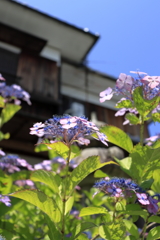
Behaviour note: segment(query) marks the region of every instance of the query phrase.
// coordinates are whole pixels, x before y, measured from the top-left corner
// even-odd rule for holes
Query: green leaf
[[[154,180],[155,179],[150,178],[152,179],[149,179],[145,181],[143,181],[140,185],[141,188],[145,190],[148,189],[150,189],[152,184],[153,184]]]
[[[30,179],[37,182],[41,182],[49,186],[54,192],[59,194],[59,190],[58,186],[59,187],[61,183],[61,179],[57,174],[53,172],[40,169],[41,170],[37,170],[32,173]]]
[[[0,108],[3,108],[5,105],[5,100],[1,95],[0,97]]]
[[[5,195],[6,194],[7,194],[11,191],[12,183],[12,179],[11,175],[6,175],[0,168],[0,192]]]
[[[24,200],[34,205],[40,209],[49,216],[52,220],[52,221],[56,222],[60,222],[61,218],[61,214],[59,209],[58,209],[57,205],[54,201],[54,200],[50,198],[42,192],[40,192],[36,190],[24,190],[22,191],[17,192],[10,194],[9,195],[9,196],[16,197]]]
[[[94,177],[97,178],[103,178],[109,176],[107,174],[100,170],[98,170],[94,173]]]
[[[72,196],[70,196],[66,203],[65,214],[65,215],[72,209],[74,202],[74,197]]]
[[[49,149],[55,150],[54,151],[57,156],[61,156],[62,158],[67,159],[69,156],[69,152],[70,150],[68,146],[62,142],[57,142],[53,143],[44,143],[48,148]],[[77,154],[77,149],[73,148],[71,148],[70,160],[74,158]]]
[[[131,152],[133,148],[133,144],[131,139],[130,138],[125,132],[118,128],[114,126],[108,125],[107,126],[100,128],[100,131],[106,135],[109,141],[110,142],[124,149],[128,152]]]
[[[160,149],[159,148],[155,149],[152,149],[148,146],[142,146],[139,144],[135,146],[132,152],[129,156],[130,157],[121,160],[115,159],[119,164],[122,170],[124,171],[135,180],[138,182],[136,183],[141,183],[141,182],[149,179],[153,177],[153,174],[154,170],[159,169],[160,169],[159,153]]]
[[[84,207],[86,208],[82,208],[79,215],[81,217],[90,215],[99,214],[108,214],[108,212],[106,208],[102,207]]]
[[[73,239],[77,239],[78,236],[83,232],[88,229],[95,227],[97,227],[94,223],[90,222],[83,222],[79,224],[72,230],[73,237],[70,238]]]
[[[110,164],[114,164],[116,163],[112,161],[106,162],[102,164],[100,163],[99,158],[98,156],[91,156],[80,163],[72,172],[70,176],[71,177],[67,179],[67,181],[68,182],[63,184],[66,184],[66,190],[68,195],[71,195],[72,192],[77,185],[86,177],[91,173],[100,168],[106,165]],[[64,182],[66,181],[66,179],[65,178]]]
[[[0,141],[4,139],[9,139],[10,138],[10,134],[9,133],[5,133],[5,134],[0,131]]]
[[[136,240],[138,239],[131,235],[129,236],[128,236],[123,240]]]
[[[115,107],[118,108],[132,108],[133,107],[133,103],[129,100],[124,100],[122,101],[118,103],[117,103]]]
[[[8,103],[3,109],[1,114],[2,122],[1,121],[1,126],[5,123],[9,121],[15,114],[17,112],[21,109],[21,106],[17,105],[11,104]]]
[[[40,144],[36,145],[36,146],[34,150],[36,152],[38,152],[49,151],[48,147],[44,144]]]
[[[148,222],[151,222],[160,223],[160,217],[158,216],[151,216],[150,218],[149,216]]]
[[[58,230],[55,225],[53,221],[51,221],[51,219],[47,216],[49,215],[45,215],[46,222],[48,226],[49,231],[48,232],[48,233],[50,240],[54,239],[58,239],[57,240],[62,238],[62,235]]]
[[[129,120],[131,124],[136,125],[141,123],[141,122],[137,116],[135,114],[131,113],[127,113],[125,116],[125,118]]]
[[[157,240],[160,236],[160,226],[152,228],[148,234],[147,239],[148,240]]]
[[[134,223],[128,220],[124,219],[123,220],[123,221],[129,233],[136,237],[138,240],[139,234],[138,229]]]
[[[153,121],[156,122],[160,122],[160,113],[153,113],[152,116]]]
[[[119,222],[121,223],[115,223],[104,225],[99,227],[99,233],[102,238],[109,240],[119,240],[123,239],[125,232],[125,227],[123,222]]]
[[[158,169],[153,172],[153,177],[154,181],[151,187],[151,189],[155,192],[159,192],[160,190],[160,169]]]
[[[153,143],[151,147],[155,149],[158,148],[160,148],[160,139],[159,139]]]
[[[145,220],[146,218],[148,215],[148,213],[144,210],[142,209],[140,205],[136,204],[130,204],[126,205],[126,211],[123,213],[130,215],[137,215],[143,217]]]
[[[138,87],[134,90],[133,94],[133,98],[135,106],[136,107],[138,112],[139,112],[141,116],[147,116],[148,114],[149,113],[157,106],[160,100],[160,97],[154,97],[153,99],[149,100],[145,100],[143,97],[143,89],[142,87]]]
[[[76,240],[88,240],[88,238],[86,234],[84,233],[83,233],[79,235],[77,239],[76,237]]]

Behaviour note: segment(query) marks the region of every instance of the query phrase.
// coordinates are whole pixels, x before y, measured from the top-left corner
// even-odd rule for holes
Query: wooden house
[[[0,0],[0,72],[6,79],[8,84],[17,83],[31,94],[32,105],[30,106],[24,103],[19,113],[15,115],[11,121],[4,125],[3,132],[10,132],[11,136],[9,140],[3,140],[0,145],[4,150],[11,152],[18,152],[25,155],[35,155],[34,150],[34,145],[37,141],[36,137],[29,135],[29,129],[35,122],[44,121],[53,115],[67,113],[73,115],[84,115],[100,124],[106,123],[118,126],[132,136],[133,140],[137,141],[139,134],[139,127],[123,126],[123,117],[114,117],[115,111],[114,107],[119,98],[115,97],[110,101],[101,104],[99,101],[99,93],[108,87],[113,87],[116,79],[112,77],[90,69],[84,64],[88,53],[96,43],[100,36],[91,33],[85,29],[81,29],[73,25],[67,23],[29,7],[16,1],[8,0]],[[148,136],[147,127],[145,129],[145,135]],[[43,157],[43,154],[38,155]]]

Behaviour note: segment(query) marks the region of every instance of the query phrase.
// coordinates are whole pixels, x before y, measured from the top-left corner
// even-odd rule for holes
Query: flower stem
[[[61,230],[62,236],[62,240],[64,240],[65,230],[65,217],[66,203],[67,199],[66,198],[66,185],[68,176],[69,166],[69,162],[71,154],[71,149],[69,146],[69,152],[67,160],[67,164],[66,166],[67,168],[66,175],[64,183],[64,187],[63,192],[64,190],[62,200],[62,226]]]
[[[144,136],[144,118],[145,117],[141,116],[141,120],[140,133],[140,142],[141,146],[143,146]]]

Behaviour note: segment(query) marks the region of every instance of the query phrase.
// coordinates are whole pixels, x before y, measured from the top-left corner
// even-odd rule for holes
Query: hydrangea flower
[[[17,180],[13,183],[16,185],[20,187],[29,186],[30,188],[34,188],[35,184],[34,186],[34,182],[29,179],[25,179],[27,180]]]
[[[33,170],[33,168],[29,163],[28,164],[26,160],[22,159],[17,155],[9,154],[6,155],[1,157],[0,160],[0,167],[1,169],[10,173],[12,173],[16,171],[20,171],[21,170],[20,167],[23,167],[28,169],[29,170]]]
[[[14,101],[14,103],[19,105],[21,102],[21,100],[26,101],[30,106],[31,104],[30,97],[29,93],[25,91],[18,85],[14,84],[10,86],[6,85],[6,83],[4,82],[2,83],[0,83],[0,95],[5,98],[5,102],[9,102]]]
[[[1,195],[0,193],[0,202],[4,203],[6,206],[11,206],[11,202],[10,204],[11,201],[9,197],[4,195]]]
[[[113,89],[111,88],[110,87],[100,93],[100,102],[105,102],[103,101],[110,100],[113,96],[114,95],[120,95],[123,97],[122,98],[118,103],[127,99],[133,102],[133,93],[134,91],[137,87],[142,86],[144,99],[149,100],[157,96],[160,96],[160,76],[150,76],[143,72],[137,72],[131,71],[131,73],[137,74],[137,77],[133,78],[132,76],[121,73],[119,76]],[[128,110],[131,113],[138,114],[138,112],[136,108],[122,108],[114,115],[117,116],[121,116],[125,114]],[[159,112],[160,108],[160,104],[151,112],[154,113]],[[126,125],[124,124],[130,123],[128,119],[122,124]]]
[[[75,116],[73,117],[69,115],[65,115],[63,116],[52,116],[54,117],[49,119],[44,123],[37,123],[33,125],[34,126],[30,128],[30,134],[32,135],[36,135],[39,137],[44,137],[44,139],[47,135],[52,138],[54,142],[61,141],[68,145],[72,144],[73,142],[77,142],[82,145],[87,145],[89,144],[89,140],[84,137],[91,135],[95,132],[97,137],[93,137],[107,145],[107,140],[108,140],[105,134],[101,133],[94,123],[93,123],[89,121],[84,117],[79,117]]]
[[[149,213],[156,214],[158,211],[158,206],[157,204],[160,200],[160,194],[157,194],[153,196],[151,196],[146,192],[139,186],[133,181],[131,179],[117,178],[114,178],[110,179],[103,179],[96,183],[95,184],[93,187],[97,188],[102,191],[106,193],[108,195],[112,197],[117,197],[115,198],[123,197],[127,197],[125,198],[131,197],[135,194],[137,198],[137,202],[147,209]],[[154,197],[158,197],[158,201],[157,199],[154,199]],[[94,196],[96,194],[95,192]]]

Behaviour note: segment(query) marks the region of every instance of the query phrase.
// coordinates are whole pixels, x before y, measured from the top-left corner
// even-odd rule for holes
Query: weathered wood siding
[[[25,53],[22,52],[19,57],[19,61],[18,66],[17,75],[21,77],[22,78],[21,82],[21,86],[34,96],[34,97],[37,96],[49,98],[55,101],[58,101],[59,96],[58,75],[58,68],[56,64],[56,62],[37,56],[29,55]]]

